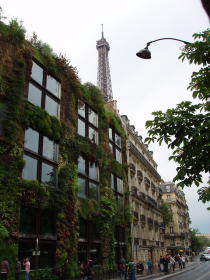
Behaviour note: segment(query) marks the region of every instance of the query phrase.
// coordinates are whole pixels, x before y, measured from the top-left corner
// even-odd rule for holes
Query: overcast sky
[[[57,1],[1,0],[0,4],[9,20],[13,17],[22,20],[29,37],[35,32],[39,39],[51,45],[55,52],[65,54],[70,60],[72,65],[76,67],[82,83],[89,82],[96,84],[97,76],[97,58],[96,41],[101,38],[101,24],[104,24],[104,35],[110,45],[109,59],[114,99],[118,101],[118,107],[121,115],[126,114],[141,136],[146,137],[145,121],[152,118],[150,113],[157,110],[165,110],[174,106],[184,100],[191,100],[191,93],[187,89],[192,71],[196,70],[195,66],[178,60],[181,51],[182,43],[170,40],[166,40],[154,43],[150,47],[152,54],[152,60],[143,60],[136,57],[136,52],[145,47],[147,42],[164,37],[172,37],[181,39],[189,42],[193,40],[192,34],[200,32],[209,27],[209,22],[206,14],[199,0],[92,0],[63,0]],[[184,189],[189,206],[192,223],[191,227],[199,229],[201,233],[210,233],[210,211],[205,210],[210,205],[199,203],[195,188]],[[166,146],[150,145],[149,149],[154,151],[154,158],[158,165],[158,172],[165,181],[171,181],[176,173],[175,163],[167,161],[170,154]],[[207,176],[204,176],[204,181],[207,182]]]

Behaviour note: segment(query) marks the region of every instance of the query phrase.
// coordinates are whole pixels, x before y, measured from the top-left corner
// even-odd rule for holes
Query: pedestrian
[[[19,259],[20,258],[16,258],[16,265],[15,278],[16,280],[20,280],[21,268],[21,263]]]
[[[120,279],[123,280],[125,280],[127,277],[127,273],[126,269],[127,271],[126,267],[126,265],[127,267],[126,262],[125,260],[122,256],[119,262]]]
[[[182,267],[185,268],[186,264],[186,257],[184,256],[181,257],[182,263]]]
[[[0,266],[0,270],[1,280],[7,280],[8,278],[7,279],[10,270],[9,267],[9,263],[7,259],[6,259],[2,261],[1,260]]]
[[[131,260],[128,264],[128,270],[129,280],[136,280],[136,267],[135,263]]]
[[[144,270],[144,266],[143,262],[139,262],[137,265],[137,272],[138,270],[140,274],[143,274]]]
[[[147,262],[148,272],[148,274],[152,274],[153,272],[153,262],[150,258]]]
[[[183,268],[182,263],[182,256],[179,256],[178,262],[180,270],[181,269]]]
[[[83,268],[82,275],[84,280],[91,280],[93,279],[93,275],[92,268],[90,265],[86,264],[83,266]]]
[[[162,273],[164,270],[163,261],[164,263],[164,259],[161,255],[160,257],[159,264],[159,268]]]
[[[25,270],[25,280],[30,280],[30,259],[28,257],[24,260]]]
[[[168,274],[169,270],[169,260],[168,255],[166,255],[163,260],[164,272],[166,274]]]
[[[170,257],[170,263],[171,269],[174,273],[175,269],[175,263],[176,263],[174,258],[171,256]]]

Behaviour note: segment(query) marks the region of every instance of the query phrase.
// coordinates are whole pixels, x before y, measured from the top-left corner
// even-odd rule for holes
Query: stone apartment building
[[[184,192],[180,189],[172,182],[161,183],[162,197],[163,201],[170,205],[173,215],[173,220],[170,224],[166,226],[164,235],[165,241],[165,246],[168,252],[173,253],[177,252],[182,253],[188,253],[191,244],[190,239],[189,225],[190,221],[187,204],[185,198]]]
[[[131,195],[130,200],[134,213],[134,219],[131,227],[132,245],[132,251],[134,262],[141,261],[145,262],[150,258],[157,264],[159,257],[165,253],[164,242],[164,237],[162,233],[163,216],[160,207],[162,195],[162,191],[159,186],[161,181],[161,178],[157,171],[157,165],[153,158],[151,150],[149,152],[147,145],[143,143],[142,138],[135,130],[135,126],[131,125],[127,116],[123,115],[122,119],[127,130],[128,139],[127,156],[129,168],[128,179],[129,188]]]

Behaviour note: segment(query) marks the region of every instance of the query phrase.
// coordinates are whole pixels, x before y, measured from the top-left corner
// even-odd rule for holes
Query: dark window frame
[[[59,98],[48,90],[47,87],[47,76],[49,75],[62,85],[61,84],[61,81],[49,72],[49,70],[37,60],[34,57],[32,60],[32,66],[33,68],[33,62],[37,64],[38,66],[42,68],[43,72],[43,77],[42,84],[41,84],[34,79],[33,80],[32,74],[32,67],[31,69],[31,74],[29,82],[30,83],[41,91],[42,95],[41,96],[41,108],[46,110],[45,106],[46,104],[46,96],[50,97],[50,98],[58,104],[58,115],[56,116],[59,120],[60,118],[60,96]],[[29,88],[28,90],[27,99],[29,95]],[[29,99],[28,101],[30,102]]]
[[[97,185],[97,199],[95,200],[99,201],[100,199],[99,181],[99,168],[98,163],[94,161],[94,162],[88,159],[84,156],[79,156],[85,160],[85,174],[79,172],[79,169],[78,172],[78,178],[80,178],[85,180],[85,194],[86,198],[90,198],[90,183],[93,183]],[[98,181],[93,179],[94,178],[90,178],[90,174],[89,165],[91,163],[95,163],[98,169]],[[79,163],[79,157],[78,159],[78,165]]]
[[[84,262],[88,261],[86,260],[91,258],[91,248],[96,247],[98,247],[98,256],[96,262],[93,260],[94,261],[93,264],[100,264],[101,262],[101,255],[100,253],[101,249],[100,230],[98,229],[99,238],[97,239],[91,239],[92,233],[93,232],[95,228],[96,230],[97,223],[93,223],[92,221],[88,221],[81,218],[80,220],[80,224],[83,223],[83,225],[85,228],[86,238],[82,237],[82,239],[79,235],[79,241],[78,252],[78,256],[80,253],[79,248],[81,247],[86,248],[86,256]]]
[[[120,134],[118,133],[117,132],[115,128],[111,126],[109,128],[109,144],[113,145],[112,146],[111,152],[112,152],[114,159],[120,163],[121,165],[122,163],[122,138]],[[116,145],[115,136],[116,135],[121,138],[121,148],[117,143]],[[121,156],[121,160],[120,161],[118,160],[117,159],[116,151],[120,152]],[[110,136],[110,128],[112,132],[111,133],[111,139]]]
[[[59,186],[58,185],[58,161],[55,161],[50,159],[43,155],[43,149],[44,137],[48,137],[35,130],[34,131],[38,132],[39,136],[38,143],[38,151],[37,153],[32,150],[28,149],[29,148],[24,147],[24,155],[33,158],[37,160],[37,172],[36,179],[40,182],[42,182],[42,163],[45,163],[54,168],[56,168],[56,175],[55,173],[56,179],[55,177],[56,182],[55,187]],[[59,154],[58,149],[58,143],[50,139],[52,141],[57,145],[57,159]],[[43,184],[49,185],[47,184],[43,182]],[[31,127],[30,129],[32,129]]]
[[[124,186],[122,186],[123,188],[123,193],[119,192],[117,189],[118,185],[117,183],[117,179],[120,179],[123,185],[123,181],[122,178],[121,178],[114,173],[111,173],[111,185],[113,190],[114,190],[116,198],[116,199],[119,203],[119,196],[122,200],[123,198],[123,207],[125,203],[124,198],[125,200],[124,193]],[[112,185],[112,181],[113,183],[115,185]],[[113,181],[112,179],[113,177]]]
[[[89,136],[89,128],[91,128],[95,130],[97,134],[97,141],[92,143],[98,145],[99,143],[99,133],[98,129],[99,123],[99,116],[98,112],[94,109],[88,104],[85,102],[81,100],[78,100],[78,120],[80,120],[84,122],[85,124],[85,136],[83,137],[88,137],[90,139],[91,143],[92,141]],[[97,115],[97,126],[96,126],[92,123],[89,121],[88,112],[89,108],[90,109]],[[79,112],[79,103],[80,103],[85,106],[85,116],[82,116]]]

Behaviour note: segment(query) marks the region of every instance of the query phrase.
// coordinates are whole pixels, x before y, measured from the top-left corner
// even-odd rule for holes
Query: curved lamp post
[[[162,40],[174,40],[182,42],[185,44],[191,44],[191,43],[186,41],[174,38],[161,38],[159,39],[158,39],[151,41],[147,43],[145,48],[136,53],[137,56],[144,59],[150,59],[151,57],[151,53],[148,48],[151,43]]]

